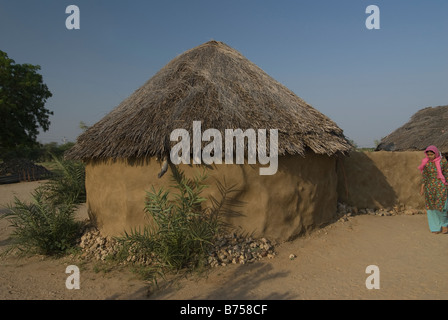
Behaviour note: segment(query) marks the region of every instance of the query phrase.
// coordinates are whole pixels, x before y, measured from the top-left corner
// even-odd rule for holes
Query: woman
[[[447,183],[448,171],[448,161],[442,157],[438,149],[434,146],[429,146],[425,151],[426,156],[419,167],[422,174],[423,179],[420,192],[421,195],[425,194],[425,201],[430,231],[434,233],[448,233],[448,205],[447,201],[448,189]]]

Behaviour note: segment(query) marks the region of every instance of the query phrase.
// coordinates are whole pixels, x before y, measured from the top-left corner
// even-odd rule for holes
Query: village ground
[[[160,281],[158,290],[149,282],[144,281],[128,268],[113,267],[94,261],[84,261],[71,257],[57,259],[35,256],[20,259],[10,256],[0,257],[0,300],[101,300],[105,299],[196,300],[263,300],[366,299],[370,300],[387,299],[428,299],[443,300],[448,299],[448,235],[429,233],[425,214],[415,215],[380,216],[362,215],[350,217],[348,221],[336,221],[308,235],[276,246],[277,255],[272,259],[267,258],[251,264],[216,267],[203,274],[191,274],[176,281]],[[0,186],[0,206],[10,203],[15,195],[25,201],[40,182],[28,182]],[[80,270],[80,289],[66,289],[66,267],[75,264]],[[8,246],[11,227],[3,218],[0,222],[0,253]],[[373,265],[378,267],[377,278],[380,289],[368,289],[365,282],[372,275],[366,272],[366,268]],[[82,218],[85,214],[85,207],[78,212]]]

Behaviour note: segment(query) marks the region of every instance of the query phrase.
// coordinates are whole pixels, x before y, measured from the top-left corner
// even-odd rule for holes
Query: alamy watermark
[[[67,29],[70,30],[74,29],[79,30],[80,28],[80,11],[78,6],[74,5],[70,5],[66,7],[66,14],[70,14],[66,19],[65,24]]]
[[[365,22],[366,28],[370,30],[375,29],[377,30],[380,29],[380,10],[378,6],[374,5],[369,5],[366,9],[365,14],[370,14],[367,18]]]
[[[66,18],[65,25],[68,30],[80,30],[80,8],[76,5],[69,5],[66,8],[65,14],[71,14]],[[367,18],[365,22],[366,28],[370,30],[375,29],[380,29],[380,11],[378,6],[374,5],[369,5],[364,12],[367,14],[371,14]]]
[[[368,267],[367,265],[365,272],[368,274],[370,274],[367,278],[365,282],[366,286],[366,288],[370,290],[373,289],[380,289],[380,271],[378,266],[374,265],[369,265]]]
[[[269,156],[267,153],[267,129],[248,129],[244,131],[241,129],[225,129],[225,133],[224,142],[221,132],[216,129],[210,128],[202,132],[201,121],[193,121],[192,151],[190,133],[185,129],[176,129],[171,132],[170,137],[170,141],[178,143],[171,148],[170,155],[170,159],[173,164],[177,165],[181,163],[186,164],[191,164],[191,154],[193,159],[193,164],[222,164],[223,158],[223,149],[225,164],[234,164],[234,157],[236,164],[245,164],[246,137],[247,139],[247,164],[256,164],[257,160],[262,165],[269,165],[269,167],[260,167],[259,172],[260,175],[272,175],[276,173],[278,168],[278,129],[269,129]],[[211,142],[202,149],[202,142]]]
[[[378,266],[374,265],[370,265],[365,268],[365,273],[369,275],[365,281],[366,288],[370,290],[375,289],[380,289],[380,271]],[[75,265],[70,265],[66,267],[65,273],[70,274],[66,280],[65,285],[68,290],[80,290],[80,272],[79,268]],[[183,313],[181,309],[181,314],[185,314],[190,313],[185,310],[184,309]]]
[[[79,268],[75,265],[70,265],[66,267],[66,269],[65,273],[70,274],[67,278],[65,284],[67,289],[71,290],[76,289],[80,289],[80,272]]]

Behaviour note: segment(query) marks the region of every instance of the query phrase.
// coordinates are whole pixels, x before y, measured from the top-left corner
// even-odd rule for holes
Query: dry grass
[[[292,154],[304,155],[307,147],[316,153],[329,155],[348,152],[351,147],[340,128],[330,119],[312,107],[235,50],[221,42],[210,41],[181,54],[175,58],[111,112],[79,137],[75,146],[65,156],[74,159],[98,159],[135,158],[157,156],[162,158],[168,155],[173,143],[169,141],[170,134],[174,129],[183,128],[191,133],[193,120],[202,121],[202,130],[215,127],[225,136],[225,129],[279,129],[279,155]]]
[[[448,129],[447,125],[448,115],[448,106],[440,106],[436,107],[428,107],[420,110],[411,117],[410,121],[405,124],[381,140],[380,144],[378,145],[377,150],[396,151],[415,151],[424,150],[430,145],[435,145],[442,153],[447,154],[448,152]]]

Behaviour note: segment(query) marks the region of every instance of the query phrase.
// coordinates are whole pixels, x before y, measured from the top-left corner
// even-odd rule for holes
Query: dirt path
[[[448,235],[429,233],[425,215],[371,216],[356,216],[345,222],[336,222],[308,236],[276,246],[277,256],[273,259],[267,259],[247,265],[231,265],[215,268],[201,277],[193,275],[174,284],[160,282],[160,291],[152,290],[149,284],[139,279],[127,269],[117,269],[107,270],[107,266],[94,262],[87,263],[69,258],[55,259],[35,257],[18,260],[13,257],[0,258],[0,299],[231,299],[444,299],[448,299]],[[14,194],[25,199],[38,183],[34,182],[0,186],[0,204],[8,203]],[[65,272],[67,266],[74,264],[80,268],[80,290],[69,290],[64,286],[68,276]],[[369,276],[365,268],[372,264],[379,268],[379,289],[366,289],[366,280]],[[5,220],[0,220],[0,252],[7,246],[10,229]],[[295,254],[294,260],[289,258],[291,254]]]

